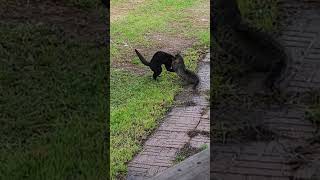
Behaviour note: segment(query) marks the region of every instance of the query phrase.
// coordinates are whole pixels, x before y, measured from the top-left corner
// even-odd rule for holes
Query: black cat
[[[161,74],[162,70],[162,64],[164,64],[168,72],[174,72],[174,70],[172,68],[172,60],[175,58],[172,55],[162,51],[159,51],[154,54],[150,62],[146,61],[144,57],[139,53],[137,49],[135,49],[135,51],[141,61],[144,65],[149,66],[152,71],[154,72],[153,76],[154,80]]]

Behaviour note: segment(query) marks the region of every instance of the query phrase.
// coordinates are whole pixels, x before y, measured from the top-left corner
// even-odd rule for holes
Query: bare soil
[[[110,21],[111,23],[125,17],[129,12],[137,8],[138,7],[143,4],[144,0],[130,0],[125,3],[120,3],[119,5],[115,5],[111,4],[110,13]]]

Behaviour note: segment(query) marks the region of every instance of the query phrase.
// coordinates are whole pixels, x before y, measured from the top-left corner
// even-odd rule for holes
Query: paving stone
[[[208,132],[210,132],[210,120],[206,118],[201,118],[200,122],[196,128],[196,130]]]
[[[198,135],[196,136],[192,138],[191,138],[190,142],[190,146],[196,148],[200,148],[204,145],[207,145],[209,148],[210,144],[210,138],[206,136],[200,135]]]
[[[202,115],[201,114],[203,107],[199,106],[188,106],[186,107],[179,107],[173,108],[171,112],[169,112],[168,116],[185,117],[191,117],[198,118]]]
[[[201,60],[199,68],[197,73],[200,79],[200,81],[198,89],[201,91],[206,91],[210,89],[210,57],[210,53],[208,53],[205,57],[205,58]]]
[[[175,148],[159,147],[153,146],[149,146],[145,145],[143,150],[140,153],[140,155],[158,156],[165,157],[174,157],[177,152],[177,149]]]
[[[204,59],[201,60],[204,62],[210,62],[210,53],[211,52],[207,53]]]
[[[196,130],[208,132],[210,132],[210,110],[205,110],[205,112],[201,117],[200,122],[196,128]]]
[[[147,174],[147,175],[152,176],[157,175],[155,174],[159,173],[159,168],[161,167],[154,166],[150,168],[149,167]]]
[[[267,143],[260,142],[244,145],[232,146],[232,148],[224,147],[223,146],[212,149],[212,161],[214,166],[212,170],[213,174],[217,173],[222,177],[226,176],[230,174],[248,175],[257,176],[268,176],[272,175],[278,177],[283,177],[285,178],[290,176],[291,167],[287,166],[286,163],[287,162],[286,157],[281,154],[285,152],[281,144],[277,143]],[[228,179],[225,177],[226,180],[230,180]]]
[[[290,84],[290,86],[296,87],[300,87],[300,88],[304,89],[304,92],[310,91],[313,88],[319,88],[319,84],[315,83],[317,84],[315,84],[310,81],[309,82],[305,81],[304,82],[300,81],[291,81]],[[309,76],[308,78],[313,78]]]
[[[210,171],[210,176],[211,180],[247,180],[247,176],[245,176],[241,174],[229,174],[221,173],[213,171]]]
[[[260,176],[255,176],[250,175],[246,176],[247,179],[245,180],[291,180],[291,178],[289,177],[277,177],[271,176],[273,177],[268,176],[270,177]]]
[[[198,96],[196,95],[192,97],[192,100],[196,105],[201,106],[205,106],[205,107],[209,106],[209,102],[207,98],[208,97],[204,95]]]
[[[312,81],[314,83],[320,83],[320,72],[318,71],[316,72],[315,73],[313,76]],[[319,69],[320,69],[320,68],[319,67]]]
[[[148,177],[153,176],[158,173],[171,166],[172,165],[175,158],[175,156],[170,157],[161,155],[156,156],[144,155],[137,155],[128,165],[128,176],[146,176]]]
[[[139,174],[135,175],[131,174],[133,175],[128,175],[126,179],[129,180],[145,180],[149,178],[150,177],[148,177],[145,175],[137,175]]]
[[[177,116],[169,116],[165,122],[160,126],[158,130],[161,131],[170,131],[187,132],[195,128],[196,128],[200,121],[200,117],[195,117],[189,116],[191,117]]]
[[[266,113],[266,118],[264,119],[265,125],[266,125],[274,132],[279,135],[280,135],[293,138],[301,138],[305,139],[310,138],[313,134],[315,129],[313,124],[305,118],[305,109],[300,107],[287,107],[280,110],[270,111]]]
[[[161,131],[159,130],[149,139],[145,142],[145,145],[149,146],[166,147],[175,148],[179,149],[183,147],[189,140],[189,137],[186,132],[179,132]]]
[[[200,77],[200,82],[199,87],[200,91],[205,91],[210,89],[210,64],[208,63],[204,64],[206,65],[200,66],[200,68],[198,73],[199,79]]]

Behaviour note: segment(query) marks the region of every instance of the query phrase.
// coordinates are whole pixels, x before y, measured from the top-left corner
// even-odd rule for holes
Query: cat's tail
[[[135,51],[140,60],[144,65],[149,66],[150,66],[150,63],[147,61],[145,59],[138,51],[136,48]]]

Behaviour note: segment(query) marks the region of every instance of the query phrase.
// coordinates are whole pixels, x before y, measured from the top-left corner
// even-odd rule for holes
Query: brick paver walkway
[[[264,110],[263,115],[258,119],[267,124],[270,130],[279,135],[280,139],[270,141],[258,142],[253,141],[245,144],[224,144],[214,143],[211,147],[211,179],[220,180],[289,180],[299,177],[302,179],[311,179],[310,173],[297,175],[292,165],[288,163],[293,157],[289,150],[296,147],[301,143],[306,143],[306,139],[314,136],[315,128],[310,121],[305,119],[305,106],[292,103],[288,103],[283,106],[272,105]],[[295,75],[289,79],[289,84],[287,89],[292,92],[300,92],[300,94],[308,91],[312,88],[320,88],[320,1],[307,0],[286,0],[280,2],[284,10],[293,12],[297,12],[288,19],[293,21],[288,25],[284,29],[281,37],[281,41],[292,56],[294,62],[292,65],[296,71]],[[320,147],[313,152],[315,155],[320,153]],[[320,179],[319,176],[314,179]]]
[[[172,166],[178,151],[183,148],[185,144],[190,143],[191,146],[196,147],[200,147],[205,144],[209,145],[210,141],[209,137],[199,135],[192,138],[188,137],[188,132],[194,130],[209,132],[210,126],[209,113],[210,115],[209,106],[208,95],[207,93],[210,87],[210,54],[208,53],[206,57],[200,62],[199,67],[198,74],[200,78],[200,83],[198,89],[200,95],[191,95],[184,100],[190,100],[194,102],[193,106],[176,107],[171,110],[167,115],[164,121],[151,137],[145,143],[143,149],[128,165],[128,180],[143,180],[156,175],[157,174]]]

